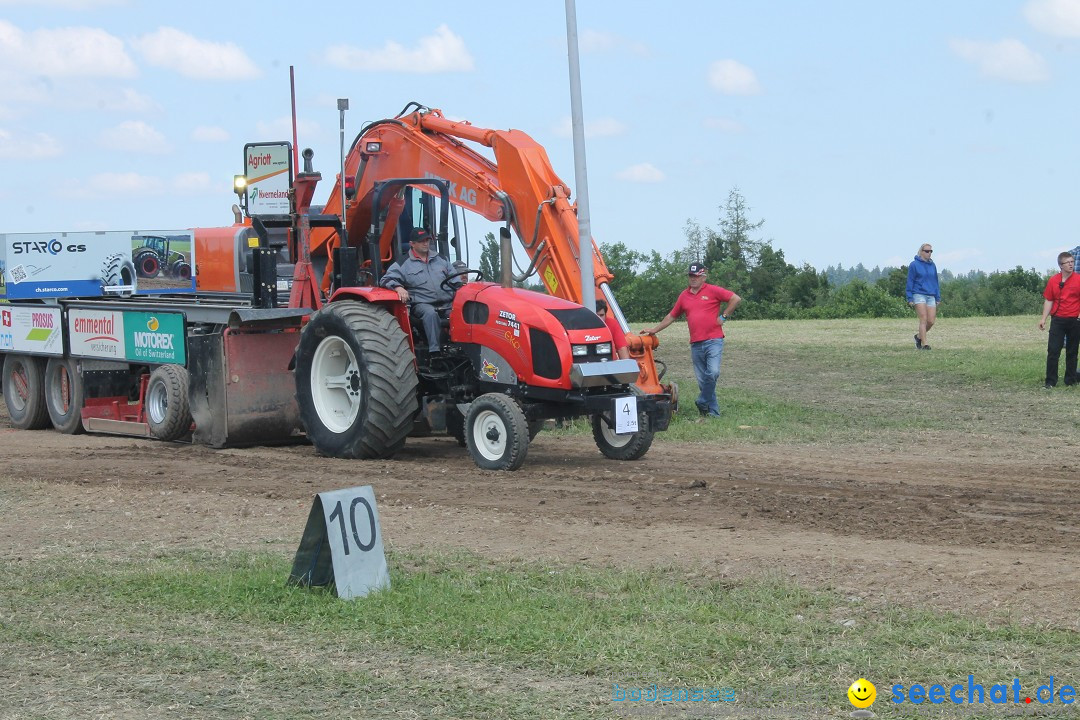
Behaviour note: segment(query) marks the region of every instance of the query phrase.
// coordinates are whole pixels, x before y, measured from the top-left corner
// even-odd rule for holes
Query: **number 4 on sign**
[[[634,396],[615,398],[615,430],[616,434],[623,434],[634,433],[638,431],[638,413],[636,403],[637,398]]]
[[[306,587],[335,585],[338,596],[345,599],[361,597],[376,589],[389,588],[390,582],[378,520],[378,515],[374,493],[371,485],[356,488],[319,493],[314,500],[303,536],[295,557],[289,583]]]

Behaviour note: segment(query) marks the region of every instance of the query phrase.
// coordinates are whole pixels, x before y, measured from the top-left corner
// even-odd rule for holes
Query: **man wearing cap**
[[[410,249],[405,258],[391,265],[384,274],[380,284],[384,287],[395,290],[403,303],[411,303],[411,314],[423,327],[430,355],[440,353],[441,331],[441,320],[437,308],[447,306],[452,302],[453,292],[446,290],[441,283],[452,273],[452,267],[446,258],[430,252],[430,234],[422,228],[413,228],[410,235]]]
[[[692,263],[688,271],[688,288],[681,293],[673,308],[663,320],[651,329],[643,330],[641,334],[654,335],[667,327],[685,313],[690,336],[692,359],[700,393],[695,403],[702,417],[719,418],[720,412],[715,393],[716,384],[719,377],[725,335],[723,325],[741,302],[741,297],[727,289],[705,283],[707,268],[701,263]],[[726,304],[721,314],[721,306]]]

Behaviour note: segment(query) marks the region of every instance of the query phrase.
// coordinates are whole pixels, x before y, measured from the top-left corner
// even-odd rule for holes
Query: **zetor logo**
[[[71,244],[66,246],[56,238],[49,241],[17,241],[12,243],[13,253],[15,255],[32,253],[57,255],[66,250],[67,252],[76,253],[86,252],[86,244]]]

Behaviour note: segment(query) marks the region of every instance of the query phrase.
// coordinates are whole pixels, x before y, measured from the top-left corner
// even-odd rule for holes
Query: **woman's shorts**
[[[937,303],[936,299],[933,295],[928,295],[913,293],[912,298],[912,303],[917,304],[924,304],[929,308],[935,308]]]

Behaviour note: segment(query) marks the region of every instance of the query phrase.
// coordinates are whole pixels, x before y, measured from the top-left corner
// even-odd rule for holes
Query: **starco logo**
[[[74,253],[85,252],[87,247],[83,244],[72,244],[65,247],[63,243],[56,239],[48,241],[18,241],[12,243],[13,254],[17,255],[34,253],[43,254],[47,253],[55,256],[66,250],[67,252]]]

